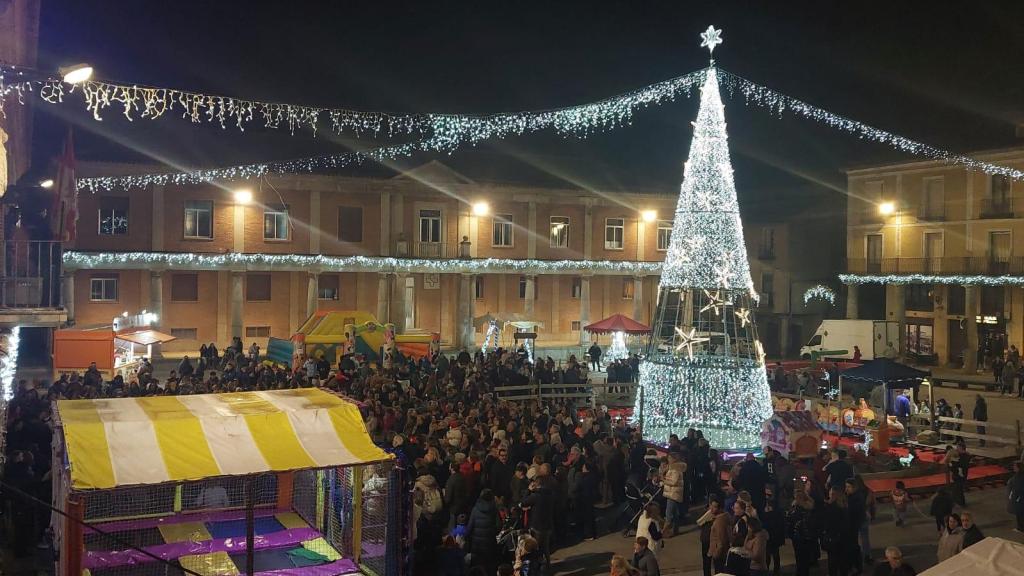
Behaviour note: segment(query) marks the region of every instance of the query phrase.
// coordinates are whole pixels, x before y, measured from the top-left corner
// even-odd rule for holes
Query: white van
[[[890,343],[897,352],[900,346],[899,323],[894,321],[860,320],[824,320],[806,345],[801,348],[800,355],[802,359],[810,359],[815,351],[821,356],[852,359],[854,355],[854,347],[859,346],[862,360],[869,360],[882,356]]]

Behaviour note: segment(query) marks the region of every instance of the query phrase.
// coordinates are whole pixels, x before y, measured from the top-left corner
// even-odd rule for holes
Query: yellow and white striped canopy
[[[372,443],[356,405],[316,388],[277,391],[138,398],[58,401],[58,411],[62,424],[73,489],[96,489],[200,479],[210,477],[350,465],[383,461],[392,457]]]

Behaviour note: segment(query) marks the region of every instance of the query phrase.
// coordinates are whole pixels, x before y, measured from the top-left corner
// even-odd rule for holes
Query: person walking
[[[966,506],[965,495],[968,475],[972,456],[967,452],[965,443],[961,440],[957,443],[956,450],[956,459],[951,464],[951,469],[953,484],[953,497],[955,502],[961,506]]]
[[[591,369],[596,372],[600,371],[600,360],[602,353],[602,351],[596,340],[588,349],[587,353],[590,359]]]
[[[981,394],[977,394],[973,411],[973,420],[980,422],[986,422],[988,419],[987,403]],[[978,435],[984,435],[986,432],[986,427],[980,424],[976,426]],[[986,445],[985,438],[980,438],[979,445],[983,447]]]
[[[903,481],[897,481],[895,487],[890,494],[890,498],[893,504],[893,513],[896,526],[900,528],[904,523],[909,504],[909,494]]]
[[[858,489],[856,480],[852,478],[845,481],[844,488],[847,500],[847,509],[850,535],[856,536],[847,540],[847,554],[846,558],[854,574],[863,573],[865,552],[858,543],[862,528],[867,521],[867,504],[865,494]]]
[[[766,572],[770,569],[775,576],[779,576],[781,569],[780,549],[785,543],[785,518],[783,512],[777,508],[774,494],[766,489],[766,501],[764,509],[760,515],[762,525],[768,536],[766,556]]]
[[[939,488],[931,502],[929,513],[934,518],[937,529],[940,533],[944,529],[946,517],[952,514],[954,506],[953,500],[949,494],[948,488],[944,486]]]
[[[815,503],[804,490],[799,490],[794,493],[793,503],[786,516],[786,532],[792,543],[796,565],[796,576],[809,576],[811,566],[817,559],[819,552],[819,527],[816,521]]]
[[[937,547],[937,560],[939,564],[957,554],[963,549],[964,535],[961,525],[960,518],[955,514],[949,514],[945,520],[945,527],[941,533]]]

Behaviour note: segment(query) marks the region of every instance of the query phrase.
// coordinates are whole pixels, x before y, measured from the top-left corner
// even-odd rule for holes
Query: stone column
[[[66,312],[68,325],[74,325],[75,307],[75,272],[72,270],[65,270],[63,276],[62,295],[63,307]]]
[[[475,294],[475,276],[471,274],[461,274],[460,278],[457,313],[458,317],[458,346],[468,352],[472,353],[475,346],[475,337],[473,321],[473,302]]]
[[[150,300],[149,311],[157,315],[157,327],[164,326],[163,292],[163,271],[160,270],[150,271]],[[153,359],[157,359],[162,357],[162,345],[159,343],[152,345],[152,351]]]
[[[307,287],[306,310],[307,318],[313,315],[317,310],[318,306],[318,273],[309,273],[307,276]]]
[[[388,274],[384,273],[378,273],[377,302],[377,311],[376,315],[378,323],[386,323],[388,320],[388,311],[389,307]]]
[[[321,254],[321,217],[322,213],[321,204],[321,194],[319,190],[314,190],[310,192],[310,209],[309,228],[308,232],[309,236],[309,254]]]
[[[581,345],[586,344],[586,334],[582,328],[589,324],[590,302],[590,286],[591,276],[581,276],[580,306],[580,311],[579,315],[580,325],[580,341]]]
[[[895,348],[902,354],[906,353],[905,331],[906,317],[905,285],[900,284],[895,286],[895,311],[894,318],[898,323],[898,341]]]
[[[584,260],[591,260],[593,253],[593,210],[592,201],[588,199],[584,199],[585,204],[584,221],[583,227],[584,229]]]
[[[532,321],[535,307],[536,293],[536,275],[527,275],[525,278],[525,292],[523,312]]]
[[[966,339],[966,349],[964,352],[964,371],[971,374],[975,373],[977,369],[978,329],[976,319],[978,311],[978,288],[975,286],[965,286],[965,317]],[[957,351],[951,351],[951,356]]]
[[[404,302],[403,306],[404,312],[404,322],[401,331],[396,333],[403,333],[408,331],[416,326],[415,303],[416,286],[415,281],[416,276],[409,274],[400,275],[404,289]]]
[[[389,313],[387,321],[393,324],[397,334],[404,333],[406,329],[406,320],[407,316],[406,305],[406,278],[408,278],[408,273],[395,273],[392,278],[392,283],[390,293],[390,300]]]
[[[237,253],[245,253],[245,214],[246,206],[242,204],[236,203],[233,208],[233,251]]]
[[[846,284],[847,291],[846,314],[846,319],[858,319],[858,291],[859,286],[856,284]]]
[[[636,275],[634,279],[633,310],[633,319],[641,323],[645,322],[644,317],[643,286],[643,275]]]
[[[231,276],[230,320],[230,334],[233,340],[234,337],[243,338],[243,312],[244,290],[244,272],[232,271]],[[230,342],[224,344],[230,344]]]

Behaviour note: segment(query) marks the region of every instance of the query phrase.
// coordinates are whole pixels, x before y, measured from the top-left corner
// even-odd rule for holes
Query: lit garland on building
[[[1017,180],[1024,180],[1024,171],[1010,167],[982,161],[910,139],[828,111],[758,84],[721,69],[722,83],[730,92],[737,91],[750,103],[766,108],[780,116],[786,112],[821,123],[831,128],[854,135],[861,139],[884,144],[912,155],[927,157],[950,164],[960,165],[970,170],[976,170],[992,175],[1001,175]]]
[[[641,417],[645,438],[657,443],[673,432],[682,435],[689,427],[701,429],[714,448],[752,448],[759,446],[761,426],[772,413],[770,393],[750,302],[755,295],[749,269],[728,146],[724,113],[715,68],[709,68],[701,93],[701,100],[674,220],[672,234],[661,277],[654,325],[645,360],[641,363],[639,379],[642,389],[636,413]],[[720,42],[720,32],[711,28],[701,36],[709,50]]]
[[[1000,275],[991,276],[973,275],[939,275],[917,274],[873,275],[840,274],[839,279],[843,284],[852,285],[872,284],[891,285],[926,284],[969,286],[1024,286],[1024,276]]]
[[[570,274],[574,273],[615,274],[659,274],[662,266],[659,262],[562,260],[555,261],[488,258],[465,260],[426,260],[390,257],[352,256],[342,257],[318,255],[280,254],[251,254],[229,253],[219,254],[140,252],[93,252],[67,251],[62,255],[65,269],[156,269],[223,270],[227,271],[268,270],[378,272],[392,272],[472,274],[518,271],[540,274]]]
[[[806,290],[803,296],[804,305],[807,306],[812,299],[818,299],[826,301],[831,305],[835,305],[835,292],[830,288],[821,284],[810,287]]]

